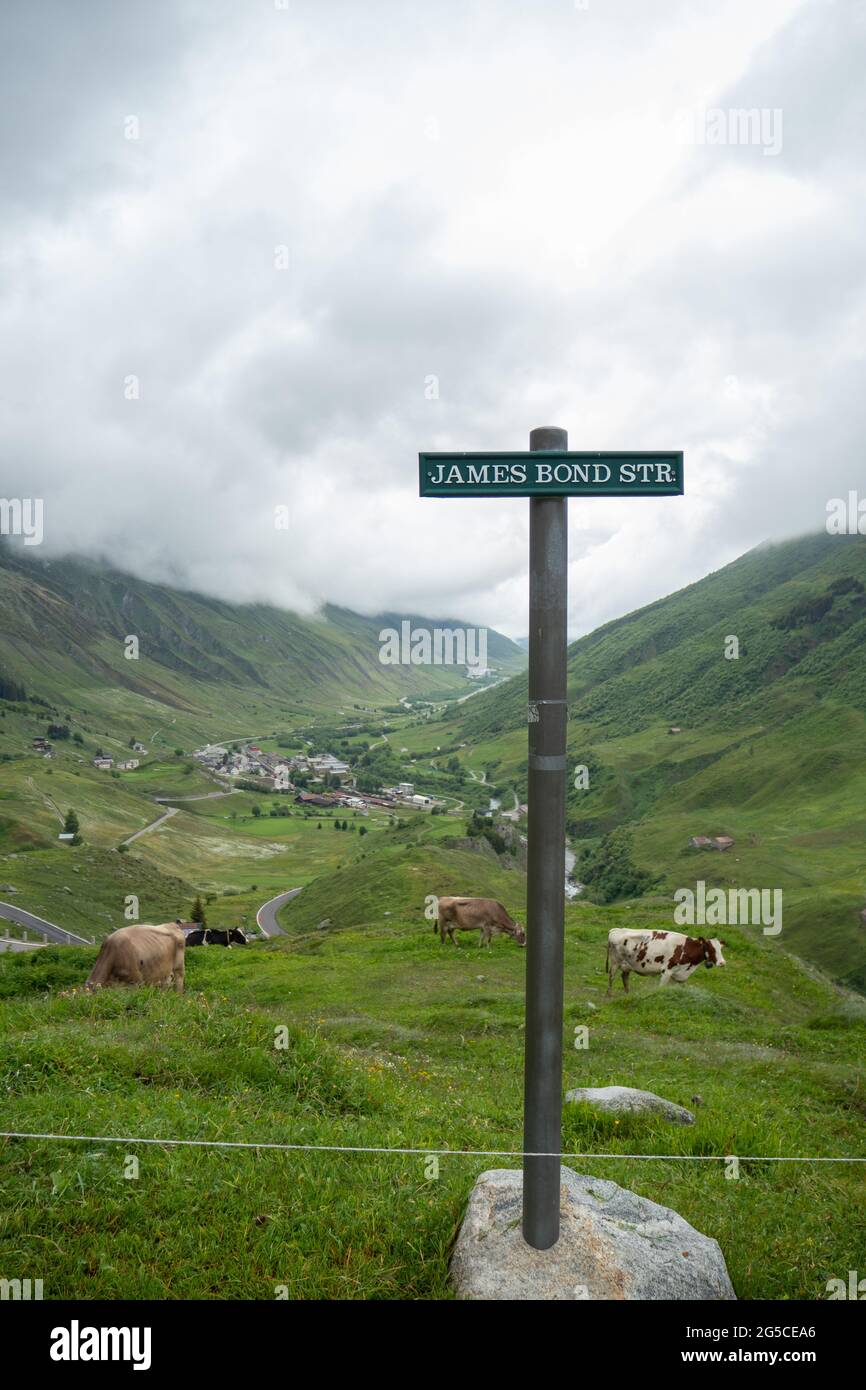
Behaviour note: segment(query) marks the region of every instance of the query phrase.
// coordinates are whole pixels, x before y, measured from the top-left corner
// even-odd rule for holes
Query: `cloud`
[[[567,4],[354,5],[186,3],[143,6],[33,4],[5,17],[10,41],[1,46],[8,141],[0,161],[11,209],[0,242],[0,410],[6,495],[45,497],[45,553],[90,553],[142,575],[239,601],[265,600],[308,611],[326,599],[358,609],[457,614],[519,635],[526,630],[527,502],[419,500],[418,449],[524,448],[535,424],[565,425],[573,448],[685,448],[687,493],[683,499],[571,502],[571,631],[575,634],[695,579],[763,539],[822,526],[826,501],[862,479],[863,173],[863,17],[857,8],[818,0],[733,0],[711,7],[612,0],[582,10]],[[682,145],[681,112],[744,107],[782,110],[783,147]]]

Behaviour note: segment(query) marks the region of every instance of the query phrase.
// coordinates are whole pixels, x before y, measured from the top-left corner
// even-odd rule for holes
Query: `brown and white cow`
[[[613,929],[609,932],[606,965],[609,983],[607,994],[610,998],[616,973],[621,971],[624,989],[628,993],[628,975],[633,972],[643,975],[660,974],[660,987],[673,980],[683,984],[702,963],[708,968],[725,963],[722,953],[723,944],[718,938],[691,937],[681,933],[664,930]]]
[[[145,984],[167,987],[171,984],[177,993],[182,993],[184,984],[185,939],[183,931],[174,924],[157,925],[137,925],[121,928],[104,939],[98,958],[84,986],[89,990],[115,984],[135,986]]]
[[[489,947],[492,936],[503,934],[510,936],[521,946],[525,946],[526,934],[520,924],[511,918],[501,903],[491,899],[449,896],[438,898],[438,918],[434,926],[434,932],[438,929],[443,945],[447,935],[456,947],[455,931],[480,930],[479,947],[485,944]]]

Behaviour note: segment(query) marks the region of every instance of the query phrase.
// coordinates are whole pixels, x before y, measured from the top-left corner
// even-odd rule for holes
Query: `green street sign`
[[[660,496],[682,495],[683,489],[683,452],[578,452],[550,451],[455,453],[419,453],[420,493],[422,497],[595,496]]]

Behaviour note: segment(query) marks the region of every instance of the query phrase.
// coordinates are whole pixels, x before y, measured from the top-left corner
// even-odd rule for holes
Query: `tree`
[[[252,815],[256,818],[260,817],[262,813],[261,806],[257,804],[253,804],[251,811]]]
[[[79,832],[80,827],[78,817],[73,809],[69,809],[64,820],[64,833],[75,835]]]
[[[580,877],[590,891],[589,897],[604,904],[620,898],[638,897],[647,891],[655,881],[652,874],[636,866],[631,859],[631,835],[626,827],[619,827],[603,837],[596,849],[584,851],[580,865]]]
[[[201,900],[201,897],[197,895],[191,910],[190,917],[192,921],[203,927],[207,926],[205,910]]]
[[[368,833],[368,829],[366,825],[361,825],[359,828],[359,835],[363,836]]]

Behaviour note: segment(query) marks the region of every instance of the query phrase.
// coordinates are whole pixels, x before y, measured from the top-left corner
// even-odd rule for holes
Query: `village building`
[[[308,761],[310,767],[319,777],[336,776],[342,781],[351,779],[352,773],[348,764],[330,754],[312,756]]]
[[[691,837],[689,841],[689,847],[696,849],[714,849],[720,852],[724,852],[733,846],[735,840],[728,836],[723,836],[711,837],[701,835]]]
[[[299,791],[295,798],[296,802],[305,805],[314,805],[332,807],[344,804],[344,798],[338,793],[330,793],[326,792],[314,793]]]

